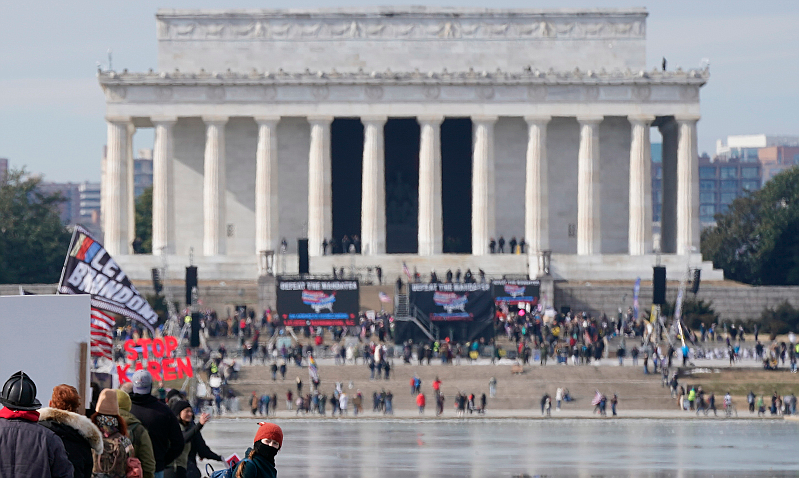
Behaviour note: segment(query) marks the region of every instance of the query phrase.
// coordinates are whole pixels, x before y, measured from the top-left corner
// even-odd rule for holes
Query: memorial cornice
[[[645,39],[647,10],[643,9],[548,10],[403,7],[296,10],[160,10],[156,16],[158,41],[259,41],[360,40],[374,41],[389,40],[431,40],[536,39],[546,40],[599,39]]]
[[[191,103],[303,103],[348,102],[371,103],[423,102],[503,103],[514,102],[680,102],[686,103],[699,102],[699,90],[709,79],[709,70],[643,71],[582,71],[578,69],[563,72],[526,69],[518,72],[477,72],[473,70],[462,72],[391,72],[310,72],[292,73],[283,71],[239,73],[234,72],[216,73],[152,72],[142,73],[98,71],[98,80],[105,92],[108,103],[147,103],[168,104]]]
[[[667,71],[655,69],[651,71],[583,71],[577,68],[571,71],[546,71],[527,69],[520,72],[507,72],[499,70],[493,72],[472,70],[459,72],[439,71],[421,72],[365,71],[351,72],[323,71],[286,72],[281,69],[275,72],[254,71],[243,73],[228,71],[223,73],[201,71],[194,74],[178,71],[157,73],[152,71],[144,73],[107,71],[98,71],[97,76],[101,85],[171,86],[194,85],[297,85],[368,84],[380,85],[403,84],[461,84],[465,85],[498,84],[610,85],[617,84],[687,84],[703,86],[711,76],[708,69],[698,69]]]

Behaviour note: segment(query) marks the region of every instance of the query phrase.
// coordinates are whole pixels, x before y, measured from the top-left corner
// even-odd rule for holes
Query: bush
[[[784,301],[775,308],[765,308],[761,314],[760,322],[763,331],[770,333],[772,340],[777,335],[786,334],[799,328],[799,311],[792,306],[789,302]]]

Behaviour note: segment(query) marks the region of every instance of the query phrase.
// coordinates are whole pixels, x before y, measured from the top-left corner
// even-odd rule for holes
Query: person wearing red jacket
[[[423,393],[419,393],[417,396],[416,401],[417,405],[419,408],[419,413],[422,414],[424,413],[425,403],[425,397]]]

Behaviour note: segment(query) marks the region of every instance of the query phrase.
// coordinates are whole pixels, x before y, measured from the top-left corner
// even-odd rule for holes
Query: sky
[[[107,63],[107,49],[113,50],[113,68],[141,72],[156,67],[155,11],[159,8],[300,8],[381,5],[412,5],[508,8],[601,8],[646,7],[649,13],[647,21],[647,70],[660,65],[662,56],[668,59],[668,69],[700,67],[703,59],[710,60],[711,79],[701,91],[702,118],[698,127],[700,152],[714,153],[716,140],[730,135],[763,133],[799,135],[799,0],[660,0],[656,1],[508,0],[414,1],[311,0],[229,1],[71,0],[41,0],[15,1],[0,1],[0,111],[0,157],[8,158],[13,168],[26,167],[29,172],[40,173],[49,181],[99,181],[101,156],[106,137],[104,97],[96,79],[97,62]],[[134,148],[152,147],[152,130],[140,130],[135,137]]]

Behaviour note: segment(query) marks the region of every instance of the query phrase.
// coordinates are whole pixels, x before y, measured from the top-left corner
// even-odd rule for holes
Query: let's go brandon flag
[[[92,294],[92,308],[122,315],[140,322],[151,330],[158,324],[159,317],[132,284],[130,280],[104,248],[82,227],[76,225],[59,286],[59,294]]]

